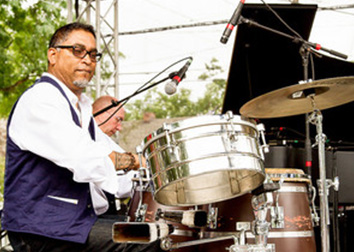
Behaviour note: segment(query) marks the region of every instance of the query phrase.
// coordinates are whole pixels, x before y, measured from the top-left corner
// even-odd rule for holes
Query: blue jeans
[[[148,244],[140,244],[114,243],[112,240],[112,224],[118,220],[112,219],[106,219],[98,218],[95,224],[92,228],[88,238],[85,244],[81,244],[67,241],[54,239],[32,234],[14,232],[8,231],[8,237],[15,252],[86,252],[90,251],[95,252],[161,252],[160,241],[158,241]]]

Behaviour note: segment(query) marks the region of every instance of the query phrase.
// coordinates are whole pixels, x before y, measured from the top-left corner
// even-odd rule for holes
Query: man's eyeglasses
[[[95,62],[98,62],[101,58],[102,54],[97,52],[96,50],[90,51],[90,52],[88,51],[84,48],[80,46],[74,45],[57,45],[59,46],[54,46],[54,48],[73,49],[72,50],[73,55],[79,58],[83,59],[88,54],[91,60]]]

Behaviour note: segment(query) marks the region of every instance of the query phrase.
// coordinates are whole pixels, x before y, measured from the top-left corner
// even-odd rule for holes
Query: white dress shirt
[[[94,209],[97,215],[104,213],[108,208],[108,203],[102,189],[112,194],[116,194],[119,188],[116,173],[113,162],[110,160],[109,155],[113,150],[112,146],[108,145],[106,136],[98,127],[95,122],[96,141],[92,140],[88,130],[89,125],[92,114],[91,102],[85,94],[81,94],[80,99],[66,86],[56,78],[48,73],[43,74],[56,80],[64,91],[81,121],[82,127],[78,127],[73,121],[69,106],[66,100],[56,87],[47,83],[40,83],[31,88],[24,93],[17,104],[9,129],[9,135],[19,148],[29,151],[49,160],[53,162],[57,165],[69,169],[73,174],[73,180],[77,182],[86,182],[90,184],[91,195]],[[79,105],[80,110],[77,109],[76,104]]]

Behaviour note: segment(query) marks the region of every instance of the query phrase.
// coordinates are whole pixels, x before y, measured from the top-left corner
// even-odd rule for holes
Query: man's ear
[[[49,48],[47,52],[47,57],[50,65],[52,65],[56,63],[57,59],[58,53],[57,49],[53,48]]]

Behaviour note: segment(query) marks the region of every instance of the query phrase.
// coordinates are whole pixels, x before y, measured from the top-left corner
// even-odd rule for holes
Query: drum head
[[[305,174],[303,170],[299,169],[287,168],[266,168],[265,170],[267,175],[268,174],[272,181],[279,181],[282,179],[287,182],[305,182],[309,184],[311,183],[310,177],[306,174]]]

